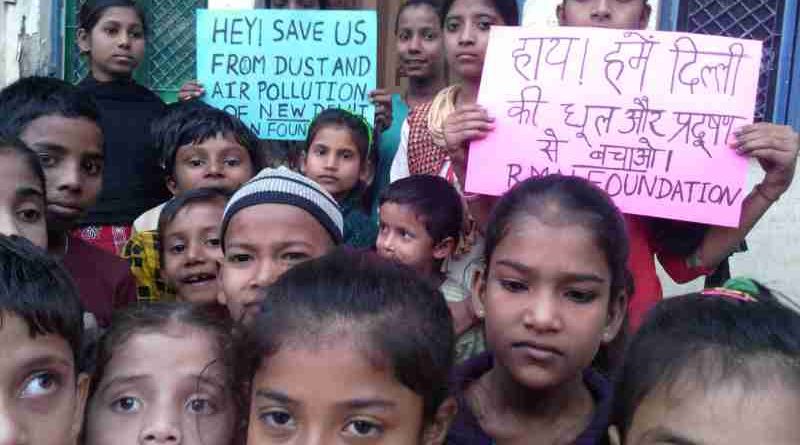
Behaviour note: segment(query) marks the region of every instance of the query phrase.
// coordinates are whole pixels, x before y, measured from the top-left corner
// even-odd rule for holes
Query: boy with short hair
[[[108,325],[113,310],[135,300],[135,284],[125,261],[70,234],[97,199],[102,186],[104,159],[103,136],[98,122],[99,114],[95,103],[74,86],[55,78],[29,77],[20,80],[0,91],[0,115],[5,119],[0,125],[0,133],[21,139],[38,154],[45,174],[46,183],[48,251],[61,259],[77,284],[84,306],[94,315],[101,326]]]
[[[166,115],[153,125],[153,138],[156,145],[161,151],[161,164],[164,169],[167,187],[174,196],[199,188],[216,188],[232,193],[253,176],[262,168],[264,161],[259,139],[249,128],[236,117],[198,101],[189,101],[171,105]],[[174,298],[173,289],[165,283],[160,273],[161,262],[157,228],[160,214],[166,202],[140,215],[133,223],[133,235],[123,251],[123,256],[129,260],[132,272],[137,281],[137,295],[139,300],[148,301]]]
[[[276,280],[281,274],[295,265],[311,259],[323,256],[343,241],[343,219],[341,211],[334,198],[314,181],[284,167],[275,169],[266,168],[236,192],[226,206],[222,222],[221,235],[224,258],[221,266],[219,303],[227,306],[230,316],[236,321],[249,322],[258,311],[258,304],[263,297],[263,288]]]
[[[89,377],[83,370],[84,360],[82,347],[84,331],[80,301],[68,273],[59,262],[24,238],[0,236],[0,344],[0,443],[38,445],[71,445],[76,443],[81,429],[85,404],[89,386]]]
[[[454,326],[457,336],[456,353],[458,362],[483,351],[484,343],[480,327],[475,325],[477,320],[471,310],[470,291],[455,280],[442,272],[442,265],[455,251],[460,240],[463,227],[464,208],[461,197],[454,187],[444,178],[428,175],[415,175],[394,182],[381,194],[379,216],[380,222],[376,248],[378,255],[397,261],[413,268],[436,284],[445,297],[454,319]]]

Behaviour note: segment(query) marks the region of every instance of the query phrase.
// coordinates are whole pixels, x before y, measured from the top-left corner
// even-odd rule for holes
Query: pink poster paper
[[[610,30],[590,28],[566,28],[538,29],[514,27],[493,27],[491,33],[478,100],[494,116],[496,129],[485,139],[471,143],[465,188],[472,193],[499,195],[527,177],[559,173],[584,177],[606,190],[623,212],[727,226],[737,226],[746,189],[747,160],[727,146],[737,128],[753,122],[762,47],[758,41],[672,32]]]

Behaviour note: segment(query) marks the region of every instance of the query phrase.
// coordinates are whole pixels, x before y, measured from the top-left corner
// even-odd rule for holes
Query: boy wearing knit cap
[[[343,221],[341,212],[334,198],[313,181],[284,167],[276,169],[266,168],[236,192],[226,206],[223,218],[221,233],[224,256],[220,276],[222,291],[219,296],[219,302],[227,307],[230,315],[234,320],[248,322],[257,311],[260,294],[259,289],[272,283],[287,270],[299,263],[322,256],[342,242],[343,234]]]

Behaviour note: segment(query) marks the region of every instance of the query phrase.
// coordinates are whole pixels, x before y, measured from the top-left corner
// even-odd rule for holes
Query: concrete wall
[[[55,37],[56,42],[61,34],[51,35],[50,30],[51,14],[51,0],[0,0],[0,85],[5,85],[14,81],[20,77],[34,75],[51,75],[56,74],[56,66],[51,64],[50,56]]]

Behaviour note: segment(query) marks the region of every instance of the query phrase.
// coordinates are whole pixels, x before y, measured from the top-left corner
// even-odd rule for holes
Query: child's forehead
[[[221,151],[240,150],[247,151],[246,147],[242,145],[238,137],[232,133],[216,132],[218,133],[205,137],[201,136],[186,144],[180,146],[177,150],[194,150],[217,151]]]
[[[262,203],[247,207],[237,212],[231,217],[225,237],[227,243],[232,237],[253,238],[264,244],[270,244],[277,235],[282,234],[295,238],[301,238],[311,244],[317,244],[317,239],[321,236],[325,237],[326,244],[334,242],[320,221],[307,211],[299,206],[279,203]],[[289,241],[287,238],[282,241]]]
[[[1,311],[0,316],[0,361],[0,368],[10,366],[15,367],[45,361],[54,361],[70,367],[74,367],[74,355],[71,347],[65,338],[55,333],[35,334],[29,322],[18,314],[6,311]]]

